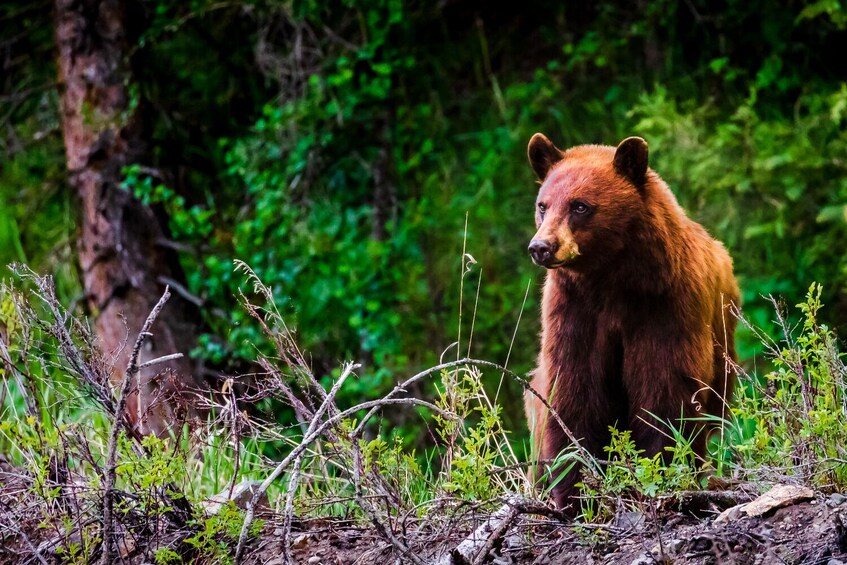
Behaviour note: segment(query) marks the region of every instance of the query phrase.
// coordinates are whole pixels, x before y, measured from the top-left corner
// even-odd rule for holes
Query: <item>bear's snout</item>
[[[529,243],[528,251],[534,263],[540,266],[548,267],[549,268],[554,261],[556,252],[558,249],[558,244],[539,239],[534,239]]]

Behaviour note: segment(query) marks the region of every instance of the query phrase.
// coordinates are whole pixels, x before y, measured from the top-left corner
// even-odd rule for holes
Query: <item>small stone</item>
[[[842,561],[834,558],[827,561],[827,565],[844,565],[846,564]]]
[[[834,493],[829,496],[827,501],[829,505],[835,506],[843,504],[847,500],[847,496],[840,493]]]
[[[716,526],[731,522],[740,518],[741,516],[741,511],[747,504],[740,504],[723,511],[723,512],[714,519],[713,525]]]
[[[117,544],[118,548],[118,553],[122,559],[126,559],[132,555],[137,548],[135,537],[130,534],[126,534]]]
[[[633,530],[639,527],[645,523],[645,517],[643,513],[635,511],[631,511],[627,512],[623,512],[617,515],[614,524],[616,528],[627,530]]]
[[[306,547],[308,540],[308,534],[301,534],[292,541],[291,546],[294,549],[301,549]]]
[[[675,554],[679,553],[682,549],[684,545],[685,541],[681,539],[674,539],[669,542],[666,550],[670,553]]]
[[[630,565],[654,565],[656,561],[652,555],[648,554],[642,554],[630,563]]]
[[[311,565],[315,565],[320,563],[322,559],[318,556],[313,556],[308,559],[307,563]]]
[[[231,497],[229,488],[224,489],[222,492],[209,498],[204,503],[206,510],[209,515],[216,515],[231,499],[237,508],[246,510],[252,498],[254,493],[262,483],[261,481],[252,481],[246,480],[236,485],[232,488]],[[269,508],[269,501],[266,491],[259,499],[256,505],[256,510],[265,510]]]

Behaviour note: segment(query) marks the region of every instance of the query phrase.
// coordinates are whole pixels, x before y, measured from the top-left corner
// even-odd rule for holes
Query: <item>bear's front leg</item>
[[[560,418],[548,414],[542,444],[542,458],[557,466],[550,468],[550,482],[555,484],[551,490],[551,494],[558,508],[573,516],[580,510],[577,484],[581,482],[584,466],[580,461],[587,458],[605,459],[604,447],[608,445],[611,439],[610,427],[622,423],[617,421],[622,413],[622,405],[613,398],[606,396],[595,383],[573,380],[561,390],[567,390],[569,394],[553,395],[551,404]],[[563,429],[562,424],[566,426],[571,436],[578,441],[579,447],[574,446],[568,433]]]
[[[643,330],[625,344],[622,373],[624,386],[629,401],[630,427],[635,444],[648,458],[660,453],[667,464],[674,456],[670,448],[675,445],[675,432],[681,432],[690,443],[693,451],[700,458],[705,458],[707,435],[704,424],[695,420],[705,416],[711,394],[710,388],[714,379],[713,347],[708,332],[695,333],[680,331],[657,331]]]
[[[572,444],[563,431],[561,425],[550,417],[547,423],[548,428],[547,433],[550,438],[549,449],[546,458],[559,464],[555,469],[551,468],[551,482],[555,482],[555,486],[551,489],[551,494],[556,506],[569,516],[576,516],[580,509],[578,483],[582,482],[584,467],[579,461],[586,454],[573,448]],[[610,423],[598,421],[582,433],[576,432],[583,426],[567,424],[579,442],[580,446],[586,450],[591,457],[604,459],[604,447],[609,444],[611,437],[609,430]],[[574,451],[556,450],[551,446],[556,444]]]

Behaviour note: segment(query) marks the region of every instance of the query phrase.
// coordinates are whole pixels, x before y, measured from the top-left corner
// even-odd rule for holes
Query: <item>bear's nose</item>
[[[528,249],[530,256],[535,263],[542,266],[548,265],[552,260],[556,251],[557,247],[556,245],[544,240],[535,239],[530,242]]]

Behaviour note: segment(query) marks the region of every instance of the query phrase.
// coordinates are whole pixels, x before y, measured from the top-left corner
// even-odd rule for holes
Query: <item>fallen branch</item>
[[[480,565],[484,563],[490,552],[507,531],[516,517],[523,514],[533,514],[562,519],[561,513],[537,501],[520,496],[513,496],[508,498],[504,504],[494,512],[473,532],[437,564],[440,565]]]
[[[697,490],[693,491],[681,491],[659,498],[659,509],[688,513],[696,515],[704,515],[713,514],[716,510],[721,511],[739,504],[753,500],[755,496],[743,491],[726,491]]]
[[[495,545],[503,536],[519,513],[516,507],[509,506],[499,525],[491,532],[482,548],[478,551],[472,565],[482,565]],[[457,547],[457,552],[461,551]]]

